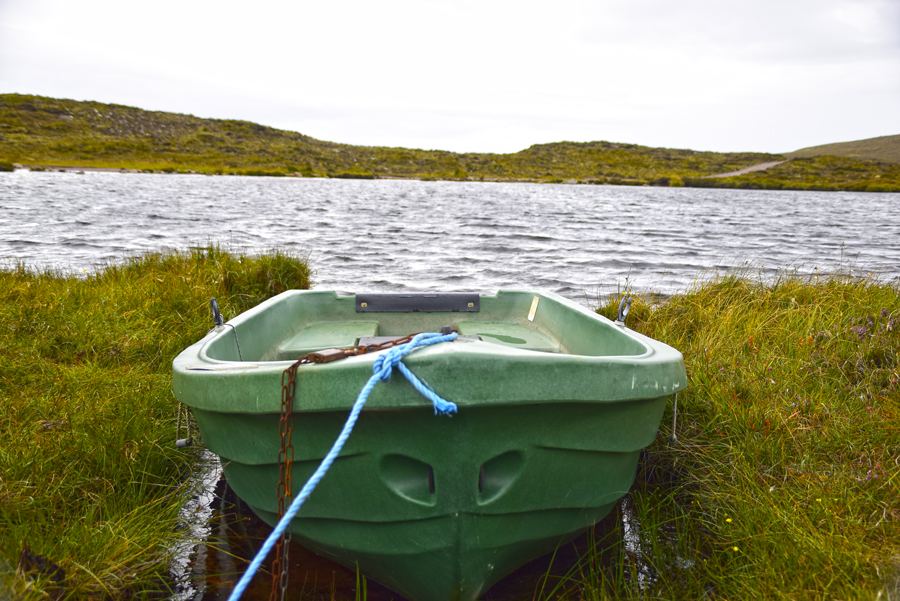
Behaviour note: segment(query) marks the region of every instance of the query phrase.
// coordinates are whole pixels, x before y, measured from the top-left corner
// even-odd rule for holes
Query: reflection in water
[[[644,552],[641,535],[641,526],[632,509],[632,504],[630,496],[625,496],[620,503],[620,508],[623,530],[623,538],[626,552],[630,557],[631,561],[626,566],[626,571],[630,566],[634,566],[634,574],[630,574],[641,590],[645,590],[656,581],[656,573],[644,558]]]
[[[218,601],[227,599],[239,579],[271,531],[231,490],[224,478],[218,458],[207,451],[200,451],[192,475],[198,486],[197,493],[184,504],[181,514],[191,542],[178,550],[169,570],[177,588],[173,598],[178,601]],[[613,511],[590,531],[558,549],[519,568],[492,587],[481,599],[488,601],[523,601],[545,596],[553,591],[571,593],[586,562],[593,569],[612,571],[609,567],[621,557],[614,550],[624,549],[628,564],[622,576],[631,581],[641,590],[656,580],[656,572],[643,558],[639,519],[633,512],[630,496],[626,495]],[[344,600],[367,599],[374,601],[404,601],[403,597],[374,581],[364,579],[354,571],[317,555],[292,541],[289,553],[290,562],[289,584],[286,600]],[[269,599],[272,580],[272,553],[241,598],[248,601]],[[364,589],[357,593],[360,583]]]

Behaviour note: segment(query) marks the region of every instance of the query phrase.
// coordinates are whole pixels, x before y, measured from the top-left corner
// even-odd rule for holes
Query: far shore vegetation
[[[848,156],[817,155],[813,148],[786,155],[744,152],[726,153],[650,147],[602,141],[581,143],[563,142],[535,145],[516,153],[454,153],[449,151],[356,146],[322,141],[297,133],[237,120],[203,119],[188,115],[151,111],[119,105],[15,94],[0,94],[0,170],[11,170],[16,163],[34,170],[55,170],[69,166],[159,173],[350,178],[367,179],[392,178],[463,181],[505,181],[610,185],[900,192],[900,163],[894,158],[900,151],[900,136],[888,136],[873,147],[853,145]],[[759,163],[788,161],[768,170],[722,178],[709,176],[741,170]],[[843,145],[829,145],[829,150],[842,155]]]
[[[628,533],[621,519],[607,519],[575,545],[562,545],[522,599],[881,599],[900,599],[900,290],[897,283],[846,274],[816,277],[787,274],[771,282],[747,273],[707,279],[660,304],[651,296],[637,298],[628,317],[628,327],[681,349],[688,369],[689,387],[678,396],[677,444],[667,443],[673,423],[670,403],[656,441],[644,452],[635,485],[618,510],[632,515]],[[168,599],[173,585],[167,569],[173,550],[188,534],[178,515],[193,486],[186,478],[197,450],[174,447],[177,403],[171,391],[170,364],[176,354],[203,336],[212,325],[208,298],[216,297],[227,319],[286,289],[310,287],[310,267],[305,258],[276,252],[252,256],[235,255],[214,247],[145,255],[75,275],[33,270],[23,265],[0,266],[0,455],[0,599]],[[613,318],[619,298],[611,298],[597,311]]]

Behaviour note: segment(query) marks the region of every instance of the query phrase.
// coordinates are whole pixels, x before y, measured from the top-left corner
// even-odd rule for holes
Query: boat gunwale
[[[455,342],[418,349],[403,359],[407,366],[462,407],[485,403],[514,404],[563,401],[590,402],[616,402],[669,395],[684,388],[687,382],[682,355],[676,349],[619,325],[569,300],[547,292],[500,290],[497,295],[514,293],[545,297],[594,320],[600,326],[627,338],[644,349],[644,353],[591,355],[537,351],[481,341]],[[199,341],[181,353],[173,362],[173,383],[187,405],[214,411],[249,413],[266,413],[277,409],[280,399],[265,392],[264,399],[258,392],[264,380],[269,388],[276,377],[280,383],[282,373],[294,360],[224,360],[210,356],[211,345],[227,342],[226,337],[236,336],[242,324],[267,311],[276,303],[285,301],[284,294],[325,294],[337,299],[334,291],[292,291],[270,299],[211,330]],[[297,373],[313,396],[327,394],[343,400],[338,403],[307,397],[308,403],[295,410],[324,411],[349,408],[359,389],[371,375],[378,353],[370,353],[330,363],[300,366]],[[428,405],[427,401],[398,377],[375,388],[367,409],[400,409]],[[465,370],[476,381],[504,377],[503,398],[490,396],[459,376],[445,373]],[[544,369],[556,374],[559,385],[549,389],[536,374]],[[627,377],[630,385],[619,385],[617,394],[606,394],[606,378],[617,378],[620,382]],[[214,379],[222,390],[214,394],[208,390],[198,393],[191,389],[192,384],[210,388]],[[351,386],[335,383],[336,380],[359,381]],[[364,313],[367,322],[381,313]],[[521,380],[531,380],[534,395]],[[450,387],[444,381],[446,377],[454,383]],[[217,396],[229,397],[221,402]]]
[[[644,336],[623,325],[618,325],[605,317],[554,293],[543,291],[516,289],[501,289],[493,295],[480,295],[482,299],[487,298],[493,299],[503,295],[519,294],[544,297],[548,301],[557,303],[569,310],[574,310],[616,333],[643,347],[644,351],[640,353],[616,354],[587,354],[561,351],[554,353],[526,348],[518,348],[493,344],[490,350],[497,354],[538,353],[542,356],[576,357],[589,360],[593,359],[633,361],[650,357],[659,350],[659,345],[668,346],[660,342]],[[229,320],[223,325],[214,327],[197,343],[204,342],[197,354],[199,361],[224,368],[241,369],[241,364],[248,364],[247,367],[255,369],[263,364],[281,372],[297,359],[276,359],[272,360],[260,359],[234,361],[217,358],[209,353],[210,347],[231,331],[235,336],[237,327],[277,304],[286,300],[286,295],[325,294],[331,293],[336,300],[340,298],[353,298],[357,295],[340,295],[335,291],[314,290],[316,291],[291,290],[269,299]],[[516,321],[484,320],[473,319],[469,313],[451,313],[451,315],[465,315],[465,319],[459,321],[510,324],[516,324]],[[397,315],[389,313],[365,312],[359,322],[371,321],[380,315]],[[349,357],[343,360],[351,360],[366,357],[366,354],[355,357]],[[551,334],[554,339],[564,348],[561,340]],[[461,341],[457,344],[468,344],[470,341]],[[347,320],[341,320],[334,323],[341,323]]]

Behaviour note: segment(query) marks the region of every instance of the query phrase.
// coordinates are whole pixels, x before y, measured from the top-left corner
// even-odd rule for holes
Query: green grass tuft
[[[698,286],[659,305],[637,300],[628,318],[631,328],[683,350],[690,386],[679,396],[678,444],[667,444],[672,415],[667,415],[656,443],[646,450],[630,500],[640,528],[641,562],[625,549],[621,527],[593,545],[575,569],[601,564],[565,588],[569,598],[732,598],[805,599],[896,598],[900,588],[900,405],[900,298],[897,287],[869,280],[784,277],[770,286],[733,276]],[[648,566],[653,577],[638,584],[636,564]],[[617,303],[611,301],[598,312],[614,319]]]
[[[148,254],[78,276],[30,271],[21,265],[0,272],[0,344],[4,349],[0,370],[0,538],[0,598],[5,588],[12,597],[110,598],[167,596],[166,565],[178,537],[178,512],[186,491],[183,478],[193,454],[174,448],[176,401],[171,391],[171,359],[185,347],[199,340],[212,325],[208,298],[216,297],[226,319],[285,289],[310,287],[307,261],[282,252],[242,257],[212,247],[160,254]],[[12,573],[26,544],[35,556],[45,558],[65,571],[65,581],[56,584],[38,568]]]

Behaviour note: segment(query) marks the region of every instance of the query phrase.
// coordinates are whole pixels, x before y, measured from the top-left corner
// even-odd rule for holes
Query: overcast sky
[[[242,1],[0,0],[0,91],[122,104],[207,117],[244,119],[340,143],[478,152],[516,152],[538,142],[602,140],[698,150],[784,152],[807,146],[900,133],[900,0],[544,0],[446,0]]]

